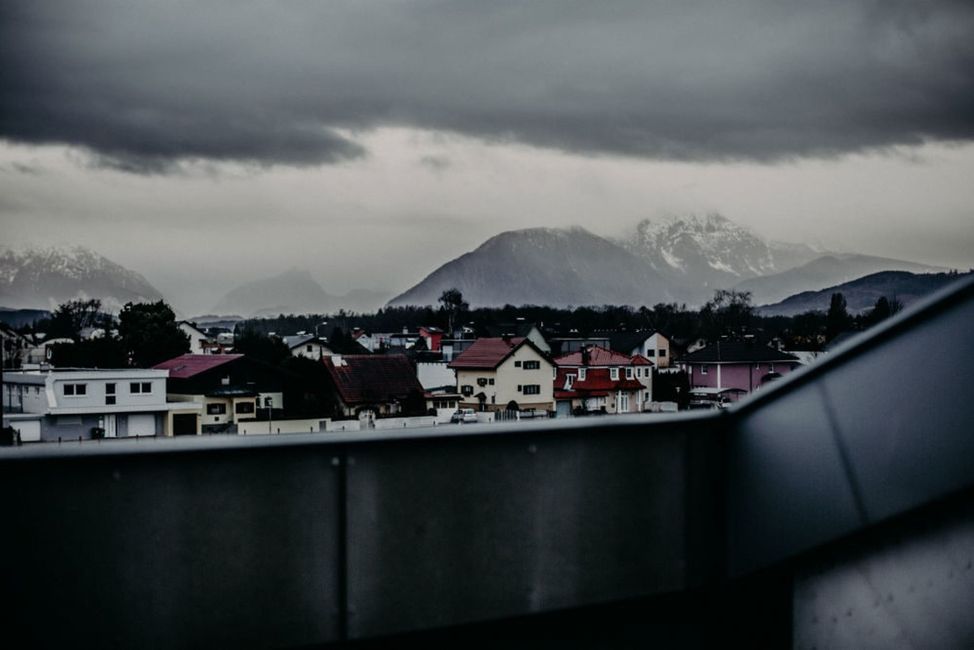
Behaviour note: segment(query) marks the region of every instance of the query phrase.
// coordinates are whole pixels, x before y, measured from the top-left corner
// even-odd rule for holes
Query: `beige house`
[[[526,338],[495,337],[478,339],[465,351],[453,360],[448,366],[456,372],[457,391],[461,396],[461,407],[484,411],[517,410],[553,411],[555,407],[553,393],[554,366],[534,343]]]

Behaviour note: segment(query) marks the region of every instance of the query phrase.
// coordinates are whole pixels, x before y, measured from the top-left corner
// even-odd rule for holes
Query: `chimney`
[[[590,346],[584,345],[582,348],[581,352],[582,366],[589,366],[591,359],[591,355]]]

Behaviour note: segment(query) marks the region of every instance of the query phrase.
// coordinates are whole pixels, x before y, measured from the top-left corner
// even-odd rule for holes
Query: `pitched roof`
[[[647,339],[658,332],[654,331],[622,332],[614,332],[608,333],[611,349],[625,353],[629,353],[633,350],[642,346]]]
[[[184,379],[189,378],[240,358],[245,355],[236,354],[204,355],[200,354],[185,354],[152,366],[156,369],[169,370],[169,378],[174,379]]]
[[[537,350],[533,343],[522,337],[507,338],[499,337],[487,337],[477,339],[472,345],[453,360],[448,367],[453,368],[492,369],[498,366],[522,344],[527,344]]]
[[[776,350],[766,345],[750,341],[725,340],[717,342],[684,356],[682,360],[685,363],[743,363],[766,362],[800,362],[796,356]]]
[[[423,394],[424,390],[410,361],[403,355],[345,355],[340,357],[341,361],[337,365],[332,357],[325,357],[323,361],[338,391],[342,401],[347,405],[355,404],[387,402],[404,398],[413,393]]]
[[[579,351],[557,357],[554,361],[557,366],[578,367],[585,365],[592,367],[601,366],[653,365],[651,361],[640,355],[632,356],[598,346],[588,347],[589,357],[587,364],[583,362],[583,352]]]
[[[616,391],[637,391],[645,388],[642,383],[635,379],[627,379],[624,373],[619,373],[619,379],[612,380],[609,368],[587,368],[585,380],[575,379],[569,391],[564,389],[569,374],[575,374],[575,368],[564,367],[559,369],[555,380],[556,396],[565,399],[573,397],[585,397],[600,396]]]
[[[283,342],[288,348],[293,350],[294,348],[302,346],[316,339],[315,335],[309,334],[301,335],[286,336],[282,337]]]

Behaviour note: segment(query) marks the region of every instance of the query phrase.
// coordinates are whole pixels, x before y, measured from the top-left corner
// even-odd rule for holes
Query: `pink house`
[[[779,351],[750,339],[741,341],[731,340],[719,341],[683,357],[681,363],[688,374],[692,399],[701,402],[724,402],[733,401],[790,372],[800,365],[799,359],[793,355]]]

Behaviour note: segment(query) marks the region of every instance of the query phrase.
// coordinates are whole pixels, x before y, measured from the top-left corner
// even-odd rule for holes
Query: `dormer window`
[[[627,367],[626,370],[626,378],[629,379],[633,379],[634,375],[634,369],[631,367]]]
[[[578,380],[583,382],[586,378],[586,368],[580,368],[578,371]]]
[[[611,380],[618,380],[619,378],[619,368],[615,367],[610,369],[610,376]]]

